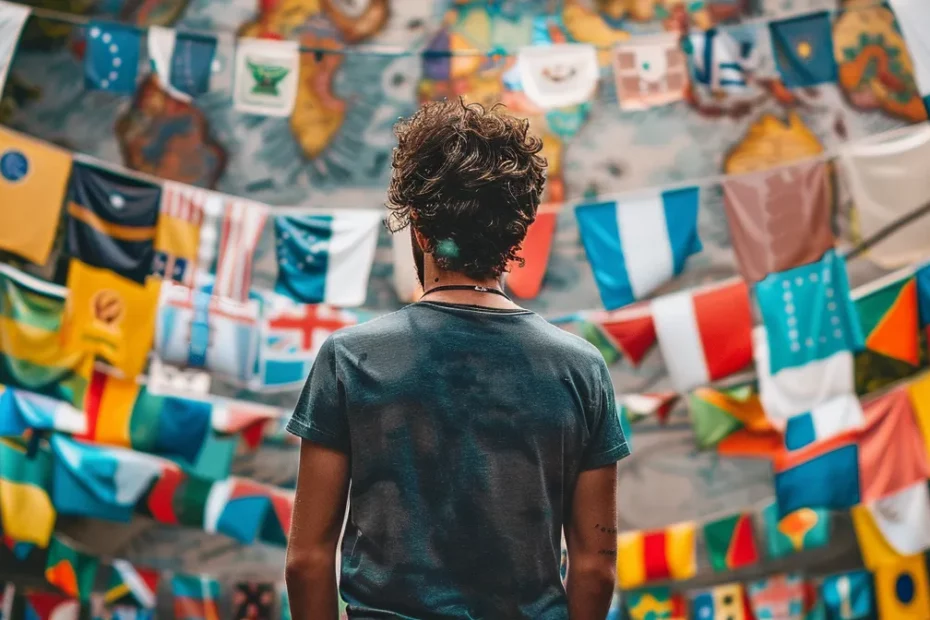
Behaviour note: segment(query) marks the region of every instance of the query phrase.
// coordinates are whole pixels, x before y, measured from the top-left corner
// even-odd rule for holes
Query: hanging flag
[[[62,150],[0,126],[0,200],[5,206],[0,212],[0,249],[15,253],[36,264],[43,265],[48,261],[58,229],[62,205],[71,168],[71,154]],[[4,21],[8,5],[4,2],[0,7],[0,34],[10,22]],[[0,91],[2,87],[3,68],[2,51],[5,41],[0,44]],[[22,12],[28,15],[29,10],[24,8]]]
[[[81,612],[81,602],[73,598],[58,593],[34,591],[30,592],[27,591],[23,597],[23,611],[25,620],[79,620]]]
[[[862,502],[871,502],[891,495],[919,481],[926,481],[930,476],[926,449],[921,436],[907,389],[901,386],[865,404],[863,408],[865,414],[866,426],[860,438],[859,457]]]
[[[685,617],[684,603],[680,595],[673,594],[668,587],[652,587],[626,593],[626,605],[630,620],[676,620]]]
[[[804,582],[801,576],[796,574],[781,574],[748,583],[747,588],[751,607],[756,618],[768,618],[780,620],[802,620],[804,612]]]
[[[618,43],[613,50],[613,66],[615,75],[617,95],[621,109],[634,111],[667,104],[682,100],[688,85],[688,70],[686,58],[679,45],[679,37],[677,33],[670,32],[655,35],[637,36],[628,42]]]
[[[600,73],[596,49],[591,45],[579,43],[561,43],[542,46],[522,47],[518,53],[517,61],[522,89],[529,100],[543,109],[548,109],[578,105],[590,100],[595,92]]]
[[[769,26],[776,65],[783,82],[789,88],[809,87],[827,83],[836,82],[838,70],[834,55],[832,29],[829,12],[824,11],[779,21],[771,22]]]
[[[0,92],[3,91],[9,69],[12,63],[21,32],[30,14],[31,8],[6,1],[0,1]]]
[[[743,586],[739,582],[719,585],[699,593],[693,597],[691,605],[691,613],[689,617],[698,620],[754,620]]]
[[[393,285],[399,301],[406,304],[415,301],[422,293],[416,272],[412,250],[412,239],[411,232],[407,227],[399,231],[391,233],[393,266]]]
[[[821,586],[822,598],[831,620],[867,620],[876,616],[873,603],[874,590],[873,578],[870,572],[863,570],[832,575],[825,577]]]
[[[125,605],[150,609],[155,607],[160,573],[155,570],[137,568],[125,560],[115,559],[111,562],[112,568],[110,580],[104,595],[104,599],[107,604],[120,605]]]
[[[88,601],[93,588],[99,566],[99,560],[95,557],[81,552],[54,536],[49,547],[47,564],[45,570],[45,577],[48,582],[69,596],[84,601]]]
[[[262,443],[265,436],[265,429],[269,423],[277,423],[283,416],[283,410],[250,401],[239,401],[223,399],[214,401],[211,412],[211,426],[215,432],[227,435],[240,435],[248,448],[255,449]]]
[[[165,182],[162,191],[154,244],[154,259],[152,273],[161,278],[193,287],[203,218],[203,208],[209,193],[205,190],[171,182]]]
[[[897,492],[879,499],[853,507],[851,513],[864,565],[873,572],[878,566],[897,563],[906,556],[922,553],[930,548],[930,494],[926,481],[922,480]]]
[[[86,46],[84,54],[84,78],[85,88],[124,94],[131,94],[135,93],[139,67],[141,39],[141,31],[135,27],[108,22],[91,21],[87,28]]]
[[[511,262],[505,283],[508,288],[515,296],[525,299],[535,298],[539,294],[544,278],[548,264],[557,221],[558,213],[553,205],[541,205],[537,213],[535,221],[531,224],[517,254],[518,259],[522,259],[525,263],[521,267],[518,261]]]
[[[914,79],[916,83],[917,89],[924,101],[925,106],[930,114],[930,50],[930,42],[927,38],[927,34],[930,30],[930,20],[922,4],[913,0],[890,0],[890,5],[895,15],[898,27],[903,35],[914,65]]]
[[[709,87],[714,92],[724,92],[728,94],[741,94],[747,90],[747,78],[757,66],[758,58],[757,33],[754,27],[728,27],[725,31],[714,28],[702,32],[690,34],[686,42],[693,82]]]
[[[210,286],[196,291],[183,286],[165,282],[162,287],[155,333],[155,351],[162,361],[182,367],[204,369],[216,375],[243,385],[247,384],[255,374],[260,334],[260,303],[255,298],[243,303],[228,298],[211,295]]]
[[[917,366],[920,364],[918,325],[918,302],[916,278],[910,274],[905,277],[898,277],[893,281],[856,298],[855,305],[865,339],[865,345],[868,350]]]
[[[212,295],[224,297],[240,302],[246,302],[250,296],[253,259],[267,217],[268,207],[262,204],[236,199],[224,200],[211,196],[203,203],[204,217],[199,245],[198,268],[207,269],[215,260],[214,269],[215,277],[212,281]],[[202,277],[196,284],[203,285],[211,279]]]
[[[220,620],[218,608],[218,601],[220,594],[220,584],[215,580],[209,577],[201,575],[183,575],[175,574],[172,579],[172,592],[174,599],[174,620]]]
[[[628,394],[619,399],[622,407],[632,418],[637,420],[648,417],[656,417],[661,425],[666,422],[673,407],[679,398],[679,394],[671,391],[665,392],[655,392],[640,394]]]
[[[71,260],[67,279],[69,293],[63,330],[66,351],[97,355],[129,377],[136,377],[142,373],[152,344],[159,290],[159,280],[151,279],[143,286],[114,274],[107,270],[91,267],[78,260]]]
[[[765,416],[759,396],[745,386],[721,390],[709,388],[698,388],[688,395],[688,407],[696,443],[701,450],[713,447],[739,429],[744,428],[754,433],[766,433],[771,431],[772,427]]]
[[[210,80],[218,41],[212,37],[188,33],[177,33],[175,30],[158,26],[149,26],[148,31],[148,51],[151,64],[162,88],[170,95],[182,101],[190,102],[191,98],[206,94],[210,88]]]
[[[812,361],[800,367],[782,369],[776,375],[770,372],[770,359],[768,333],[762,325],[753,329],[753,348],[761,401],[766,416],[774,428],[784,430],[789,419],[807,413],[813,408],[832,399],[855,393],[853,355],[848,351],[840,351],[824,359]]]
[[[205,508],[204,528],[207,532],[227,535],[244,544],[251,544],[260,539],[266,542],[284,544],[290,527],[290,520],[293,503],[293,497],[268,486],[243,478],[231,477],[215,483],[211,489]]]
[[[879,567],[874,572],[874,579],[878,612],[878,617],[899,620],[925,620],[930,612],[930,593],[928,593],[928,577],[925,555],[915,555],[904,559],[897,563]]]
[[[802,366],[811,362],[823,360],[840,351],[855,351],[862,348],[864,340],[854,306],[851,301],[844,259],[836,254],[834,250],[829,250],[818,262],[771,274],[755,285],[755,293],[768,336],[770,373],[774,374],[783,369]]]
[[[911,402],[917,422],[925,447],[925,453],[930,463],[930,374],[925,374],[921,378],[909,383],[906,388],[909,392]]]
[[[163,398],[161,410],[153,433],[149,434],[147,445],[135,445],[135,449],[143,449],[147,452],[165,457],[192,467],[196,466],[199,457],[202,453],[212,432],[211,425],[213,407],[210,401],[168,396]]]
[[[68,250],[71,256],[90,266],[107,269],[121,276],[142,284],[151,271],[154,249],[155,229],[161,192],[158,186],[76,161],[73,167],[68,194]]]
[[[122,447],[130,447],[132,443],[131,438],[131,420],[133,409],[140,391],[140,386],[135,377],[129,378],[114,377],[98,369],[93,369],[83,403],[83,409],[86,414],[86,432],[77,434],[77,438],[100,444]]]
[[[930,190],[930,178],[924,172],[926,167],[921,163],[930,159],[930,128],[924,123],[897,132],[891,137],[860,142],[844,147],[839,156],[855,208],[857,232],[862,238],[869,238],[925,204]],[[911,265],[926,258],[926,240],[930,230],[930,222],[925,218],[919,218],[897,230],[868,248],[866,257],[887,269]]]
[[[859,451],[856,432],[848,432],[823,441],[819,441],[798,450],[776,455],[773,465],[775,473],[775,491],[781,517],[802,508],[825,508],[844,510],[860,503],[859,464]]]
[[[247,582],[236,584],[233,594],[233,620],[272,620],[275,601],[275,584],[266,583]]]
[[[597,347],[594,336],[604,339],[607,345],[619,352],[632,366],[637,366],[656,342],[656,333],[649,303],[643,302],[617,311],[595,311],[584,315],[585,320],[596,328],[596,333],[583,335],[586,339]]]
[[[262,334],[259,355],[259,369],[257,390],[300,388],[306,379],[318,351],[327,337],[338,330],[358,323],[358,317],[351,312],[324,305],[297,304],[285,296],[268,294],[262,320]]]
[[[0,437],[20,437],[28,430],[39,431],[55,431],[71,434],[79,434],[86,431],[87,421],[85,414],[68,403],[39,394],[11,388],[1,389],[0,408]]]
[[[777,169],[729,177],[723,181],[724,201],[731,239],[740,273],[748,282],[756,282],[773,273],[780,272],[819,260],[835,243],[832,228],[832,195],[828,164],[822,162],[807,162]]]
[[[699,195],[698,188],[687,188],[654,195],[646,195],[617,202],[608,202],[583,205],[576,208],[579,231],[605,307],[610,310],[627,305],[651,293],[683,270],[688,257],[701,251],[702,245],[697,230]]]
[[[784,434],[785,446],[788,451],[796,450],[815,443],[849,431],[859,430],[864,426],[865,417],[857,395],[852,394],[837,396],[814,407],[808,412],[789,418],[786,424]]]
[[[300,51],[298,42],[266,39],[240,38],[237,45],[235,64],[234,89],[234,106],[237,111],[262,116],[290,116],[294,109],[299,85]]]
[[[369,277],[376,247],[381,213],[373,210],[343,210],[324,215],[297,216],[279,216],[274,219],[278,265],[278,275],[274,291],[305,303],[324,303],[343,307],[360,305],[365,302]]]
[[[61,435],[53,435],[50,442],[55,457],[52,496],[55,507],[62,514],[101,519],[120,522],[130,522],[136,504],[166,469],[177,469],[177,465],[154,456],[124,449],[98,446],[78,442]]]
[[[703,527],[704,537],[711,566],[715,571],[724,571],[733,570],[756,563],[759,559],[755,539],[751,516],[747,513],[734,515],[706,523]]]
[[[801,508],[780,518],[777,503],[773,502],[763,509],[762,516],[765,527],[768,555],[775,559],[799,552],[823,547],[829,544],[831,531],[830,511],[826,509]]]
[[[42,548],[47,547],[53,531],[57,514],[50,497],[50,492],[52,485],[52,459],[46,451],[40,451],[30,457],[26,453],[25,448],[8,440],[0,440],[0,523],[4,537],[17,542],[34,544]]]
[[[651,312],[657,333],[659,346],[672,383],[677,391],[684,392],[738,372],[752,363],[752,314],[747,286],[741,279],[693,291],[685,291],[656,298],[651,303]]]
[[[631,531],[621,533],[618,537],[617,563],[618,583],[622,589],[632,589],[649,582],[669,579],[684,580],[692,577],[696,572],[695,545],[695,523],[688,522],[674,525],[662,530],[650,531]]]
[[[60,333],[63,321],[67,289],[35,278],[4,264],[0,264],[0,384],[46,395],[64,401],[80,405],[86,385],[85,369],[92,361],[92,357],[80,352],[66,352],[62,346]]]

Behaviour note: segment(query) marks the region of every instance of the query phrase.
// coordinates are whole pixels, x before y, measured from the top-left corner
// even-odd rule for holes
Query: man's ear
[[[419,231],[416,228],[412,227],[414,238],[417,244],[421,250],[425,253],[427,252],[428,242],[425,236]]]

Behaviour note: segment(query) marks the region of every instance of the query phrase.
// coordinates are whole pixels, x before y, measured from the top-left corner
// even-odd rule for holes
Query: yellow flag
[[[874,573],[877,605],[881,617],[896,620],[927,620],[930,616],[930,593],[928,593],[928,579],[926,561],[923,554],[905,557],[896,563],[879,567]]]
[[[926,374],[921,378],[912,382],[908,387],[910,398],[927,453],[930,460],[930,374]]]
[[[68,297],[65,320],[64,339],[69,350],[83,350],[97,355],[119,370],[127,377],[135,377],[142,373],[153,341],[160,281],[150,277],[144,286],[103,269],[93,268],[73,258],[70,263],[68,279]]]
[[[71,167],[71,155],[62,150],[0,126],[0,216],[0,248],[17,254],[40,266],[47,262],[57,230]]]

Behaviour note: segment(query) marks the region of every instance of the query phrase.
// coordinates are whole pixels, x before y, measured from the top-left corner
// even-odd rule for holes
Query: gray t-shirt
[[[630,453],[618,420],[609,373],[598,350],[583,340],[552,325],[532,312],[421,302],[381,318],[336,333],[324,342],[287,429],[299,437],[350,454],[350,512],[342,547],[341,594],[349,606],[349,618],[568,619],[567,602],[560,576],[561,530],[570,513],[574,485],[580,472],[614,463]]]

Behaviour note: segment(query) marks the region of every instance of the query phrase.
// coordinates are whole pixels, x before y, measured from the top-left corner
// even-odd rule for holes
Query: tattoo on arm
[[[605,548],[598,551],[599,556],[600,555],[616,558],[617,554],[617,550],[614,548]]]
[[[595,525],[595,529],[597,529],[606,534],[617,535],[618,531],[616,527],[604,526],[599,523]]]

